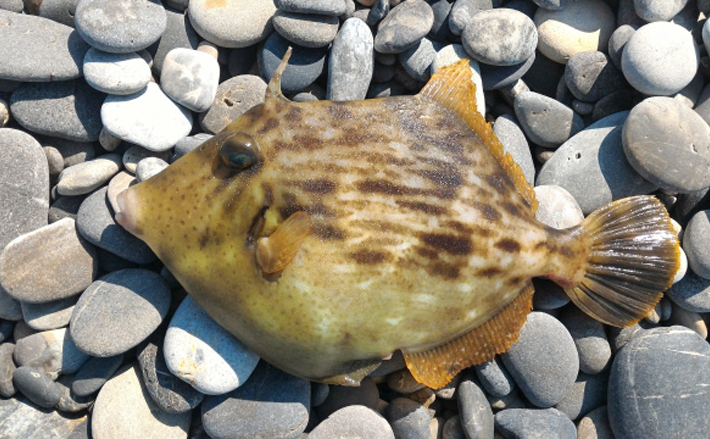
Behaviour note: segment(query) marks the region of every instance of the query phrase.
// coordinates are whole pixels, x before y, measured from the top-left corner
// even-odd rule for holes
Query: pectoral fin
[[[310,234],[311,226],[311,221],[307,213],[303,212],[296,212],[279,225],[271,236],[259,238],[256,244],[256,261],[263,272],[268,274],[275,273],[282,271],[292,262],[307,236]]]

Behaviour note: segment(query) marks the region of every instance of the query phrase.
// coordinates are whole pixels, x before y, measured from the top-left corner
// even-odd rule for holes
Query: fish
[[[295,376],[326,383],[354,386],[399,350],[415,380],[431,388],[441,388],[463,369],[486,361],[510,348],[532,308],[533,277],[555,280],[579,308],[602,323],[623,327],[639,321],[655,307],[679,269],[679,244],[666,209],[654,196],[643,195],[617,200],[591,213],[580,225],[560,231],[536,221],[534,191],[481,114],[476,111],[475,92],[467,59],[439,69],[417,95],[350,101],[291,102],[283,94],[279,84],[290,54],[288,50],[268,85],[264,102],[250,109],[220,132],[152,178],[126,189],[117,198],[116,222],[147,243],[193,299],[215,321],[269,363]]]

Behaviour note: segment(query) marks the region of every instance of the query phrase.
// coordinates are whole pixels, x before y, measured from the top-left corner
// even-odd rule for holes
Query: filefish
[[[547,277],[562,286],[573,302],[589,315],[609,325],[628,326],[646,316],[669,287],[679,266],[679,244],[664,206],[653,196],[637,196],[615,201],[590,214],[579,226],[560,231],[536,221],[534,192],[475,106],[475,90],[467,59],[440,69],[417,95],[344,102],[323,101],[304,103],[289,102],[280,91],[280,80],[290,54],[289,50],[267,87],[265,101],[240,116],[219,133],[157,175],[120,193],[116,221],[148,244],[194,300],[220,325],[268,362],[289,373],[309,380],[353,386],[399,349],[415,379],[434,389],[445,386],[460,370],[488,360],[510,348],[532,308],[532,277]]]

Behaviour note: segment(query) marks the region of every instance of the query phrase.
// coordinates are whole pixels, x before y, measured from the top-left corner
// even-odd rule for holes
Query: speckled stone
[[[126,171],[135,175],[137,169],[138,163],[148,157],[154,157],[163,160],[167,160],[171,154],[171,150],[159,152],[151,151],[139,146],[132,146],[124,151],[121,159]],[[108,197],[112,197],[110,193]]]
[[[486,438],[493,436],[494,424],[494,419],[490,404],[486,401],[486,396],[477,384],[470,380],[463,380],[459,385],[457,391],[459,414],[460,423],[467,437],[474,438]]]
[[[557,404],[555,408],[569,417],[571,420],[576,421],[589,412],[605,404],[607,399],[608,372],[591,375],[580,372],[572,388],[567,394],[564,399]]]
[[[81,163],[68,167],[59,175],[56,187],[57,192],[61,195],[68,196],[75,196],[89,194],[99,187],[103,186],[116,174],[121,170],[121,155],[114,153],[109,153]]]
[[[391,426],[396,438],[397,437],[416,439],[428,439],[430,432],[430,425],[432,421],[432,417],[423,405],[410,399],[400,397],[392,400],[388,406],[385,415]]]
[[[461,35],[468,24],[476,13],[487,10],[491,10],[493,7],[493,0],[457,0],[451,7],[448,19],[448,25],[453,35]]]
[[[256,105],[264,102],[265,94],[267,86],[266,82],[258,76],[246,74],[233,77],[223,82],[218,86],[214,102],[208,111],[200,117],[200,125],[207,133],[217,133],[223,129],[234,120]]]
[[[375,35],[374,44],[375,50],[382,53],[400,53],[416,44],[423,37],[430,31],[434,21],[434,14],[430,6],[422,0],[410,0],[402,3],[392,9],[385,19],[379,24],[377,34]]]
[[[527,92],[517,95],[514,101],[514,110],[523,130],[531,141],[539,145],[547,147],[557,147],[584,128],[584,123],[581,117],[570,108],[551,98],[535,92]]]
[[[578,99],[587,102],[595,102],[607,95],[615,91],[620,90],[628,86],[622,73],[612,64],[604,53],[600,51],[586,51],[573,55],[566,64],[564,76],[566,85],[574,96]]]
[[[161,73],[161,86],[163,91],[176,102],[189,109],[196,112],[203,112],[209,109],[213,102],[217,91],[220,73],[220,66],[214,57],[204,52],[183,48],[175,48],[165,56]]]
[[[274,0],[275,6],[280,10],[305,14],[318,14],[336,16],[340,16],[346,13],[348,9],[346,0]]]
[[[558,229],[563,229],[575,226],[582,222],[584,215],[581,209],[573,196],[562,187],[555,185],[539,185],[534,188],[535,196],[538,201],[538,208],[535,215],[536,219],[546,225]]]
[[[0,399],[0,431],[9,438],[47,438],[52,437],[68,439],[74,428],[86,420],[88,415],[76,416],[66,416],[55,410],[42,409],[24,397],[20,396],[16,398]],[[50,437],[47,433],[52,432]]]
[[[8,398],[14,395],[17,390],[13,383],[13,376],[16,369],[16,366],[13,360],[13,354],[15,343],[8,342],[0,344],[0,397]]]
[[[611,348],[606,336],[603,324],[589,316],[576,307],[566,307],[559,316],[560,321],[566,326],[575,343],[579,357],[580,371],[586,374],[594,375],[599,373],[605,369],[611,360]]]
[[[374,42],[372,32],[363,21],[356,18],[350,18],[343,23],[334,40],[331,48],[328,66],[328,78],[326,98],[330,100],[342,101],[349,100],[361,100],[365,98],[369,84],[373,77],[374,67]]]
[[[479,365],[473,366],[482,387],[490,395],[494,397],[501,398],[511,394],[515,389],[515,383],[514,381],[503,365],[499,357],[494,358]]]
[[[352,437],[374,439],[395,439],[395,436],[389,423],[380,415],[373,410],[363,406],[357,405],[351,405],[343,408],[333,413],[326,419],[320,422],[308,435],[308,439],[324,439]]]
[[[83,74],[88,84],[94,88],[104,93],[119,95],[125,95],[139,92],[150,82],[151,76],[150,68],[145,60],[134,52],[123,54],[104,53],[92,47],[86,54],[83,61]]]
[[[624,47],[630,38],[636,30],[636,27],[626,24],[622,24],[611,34],[608,44],[607,51],[609,58],[616,68],[620,70],[621,68],[621,59]]]
[[[478,12],[473,16],[467,24],[462,36],[462,43],[467,52],[477,61],[491,65],[500,66],[510,66],[524,62],[533,55],[537,46],[538,38],[536,27],[532,20],[524,14],[516,10],[504,8],[498,8]]]
[[[169,165],[167,162],[157,157],[148,157],[141,160],[138,164],[136,168],[136,182],[141,182],[147,180],[152,177],[156,175],[168,167]]]
[[[193,27],[205,39],[221,47],[232,48],[247,47],[267,38],[273,29],[272,18],[276,10],[273,0],[226,0],[220,3],[215,3],[209,0],[190,0],[188,8],[188,14]]]
[[[536,409],[509,409],[498,412],[495,417],[495,422],[496,430],[502,432],[507,437],[514,438],[512,437],[521,438],[534,437],[564,439],[577,439],[575,425],[564,413],[552,408],[542,410]]]
[[[45,408],[52,408],[58,403],[61,396],[61,391],[59,387],[48,375],[41,370],[37,368],[29,366],[21,366],[16,369],[13,375],[13,382],[18,391],[22,392],[26,397],[39,406]]]
[[[39,16],[64,24],[71,27],[75,27],[75,15],[76,7],[79,1],[80,0],[46,0],[39,2]]]

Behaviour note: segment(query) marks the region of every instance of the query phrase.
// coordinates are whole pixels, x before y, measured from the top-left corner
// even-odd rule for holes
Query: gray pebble
[[[373,79],[374,53],[372,32],[364,22],[356,18],[350,18],[344,22],[334,40],[331,48],[328,69],[328,78],[326,98],[330,100],[342,101],[351,100],[361,100],[365,98],[370,81]]]
[[[311,84],[321,75],[324,67],[327,49],[323,48],[305,48],[294,45],[291,57],[281,79],[281,88],[286,93],[291,93],[299,91]],[[263,77],[270,80],[281,61],[288,47],[293,45],[277,33],[273,33],[266,41],[262,49],[259,53],[259,66]]]
[[[608,373],[602,373],[591,375],[580,373],[573,387],[567,394],[564,399],[557,404],[555,408],[569,417],[571,420],[576,421],[583,416],[595,409],[604,405],[607,399]]]
[[[576,0],[532,0],[535,4],[542,8],[549,10],[561,10],[565,8],[569,2]]]
[[[33,304],[25,302],[21,302],[23,317],[26,323],[33,329],[40,331],[55,329],[63,327],[68,325],[75,305],[79,296],[74,296],[66,298],[44,303]]]
[[[686,310],[705,313],[710,311],[710,280],[700,277],[692,271],[688,271],[681,281],[676,283],[666,292],[666,296],[670,298],[674,303]]]
[[[207,40],[221,47],[230,48],[240,48],[250,46],[267,38],[273,29],[272,18],[276,10],[273,0],[234,0],[226,3],[221,7],[216,7],[208,0],[190,0],[188,8],[189,19],[197,33]]]
[[[118,95],[125,95],[135,93],[142,90],[151,80],[151,71],[146,61],[135,53],[118,54],[108,53],[92,48],[86,54],[83,63],[83,73],[88,84],[94,88],[104,93]]]
[[[592,103],[613,92],[627,87],[627,84],[622,73],[611,63],[603,52],[597,51],[586,51],[573,55],[567,62],[564,75],[566,84],[573,95],[579,100]]]
[[[42,409],[24,397],[20,397],[0,400],[0,430],[9,438],[26,438],[39,437],[44,438],[53,437],[68,438],[79,421],[76,416],[65,416],[55,410]]]
[[[403,52],[399,53],[399,59],[402,66],[409,75],[418,81],[425,82],[429,80],[430,76],[430,67],[437,53],[443,47],[437,42],[433,42],[425,37],[416,44]]]
[[[536,219],[547,226],[559,229],[564,229],[578,225],[584,219],[584,215],[582,211],[574,197],[562,187],[555,185],[539,185],[534,188],[535,196],[538,202],[538,208],[535,214]]]
[[[641,98],[639,93],[633,90],[623,89],[625,90],[618,90],[603,97],[594,104],[594,109],[592,113],[592,120],[595,122],[615,113],[626,112],[632,109]]]
[[[522,327],[517,341],[502,357],[503,362],[516,383],[531,403],[539,407],[549,407],[559,403],[571,389],[573,385],[579,370],[579,360],[573,339],[565,327],[555,318],[547,314],[539,312],[533,312],[528,315],[526,323]]]
[[[624,152],[630,164],[641,176],[666,190],[685,193],[700,190],[710,186],[710,173],[705,171],[710,165],[710,126],[695,112],[679,101],[668,97],[652,97],[643,101],[632,109],[624,125],[623,132],[623,140]]]
[[[590,412],[579,421],[577,428],[577,439],[615,439],[614,435],[609,424],[607,406],[605,405]]]
[[[81,66],[84,55],[90,46],[72,28],[50,20],[32,15],[26,15],[0,10],[0,22],[4,23],[0,28],[0,39],[3,43],[0,47],[0,57],[3,61],[0,65],[0,78],[22,82],[27,81],[64,81],[81,77]]]
[[[607,366],[611,359],[611,348],[606,336],[603,324],[589,316],[576,307],[568,307],[562,311],[559,317],[560,321],[567,327],[575,343],[579,357],[580,369],[581,372],[592,375],[602,372]]]
[[[13,335],[16,323],[12,321],[6,320],[0,320],[0,343],[10,340]]]
[[[197,49],[199,41],[199,37],[193,28],[186,14],[174,11],[170,9],[166,9],[166,27],[160,39],[147,49],[153,54],[153,60],[152,69],[156,77],[160,77],[164,60],[167,54],[175,48]]]
[[[73,378],[71,385],[71,390],[77,397],[85,397],[93,394],[99,391],[102,386],[111,378],[121,365],[124,359],[124,354],[108,357],[93,357],[86,362],[77,372]]]
[[[380,415],[373,410],[363,406],[355,405],[351,405],[343,408],[333,413],[329,417],[318,424],[308,435],[308,439],[324,439],[352,437],[374,439],[394,439],[395,436],[389,423]]]
[[[16,342],[30,335],[37,333],[37,331],[28,326],[24,320],[16,321],[15,327],[13,331],[13,337]]]
[[[557,147],[584,128],[584,121],[570,108],[549,97],[533,92],[520,93],[514,100],[514,107],[516,115],[523,130],[531,141],[542,146],[551,147]]]
[[[77,227],[81,235],[91,243],[127,260],[140,264],[147,264],[156,260],[156,256],[145,243],[132,235],[115,222],[112,210],[107,199],[107,187],[98,190],[85,199],[80,208],[77,215]]]
[[[457,0],[453,5],[450,12],[448,22],[451,33],[455,35],[462,35],[466,26],[472,19],[475,14],[481,11],[493,9],[493,0]]]
[[[400,53],[413,46],[430,31],[434,20],[434,15],[430,6],[422,0],[410,0],[400,4],[392,9],[385,19],[379,24],[377,33],[374,40],[374,47],[376,51],[384,53]]]
[[[260,77],[249,74],[236,76],[222,83],[218,86],[214,102],[208,111],[200,116],[200,124],[203,129],[209,133],[216,133],[224,129],[227,125],[253,107],[264,102],[267,85]]]
[[[135,183],[136,179],[130,174],[124,171],[122,171],[112,178],[108,185],[107,198],[113,211],[116,212],[121,211],[117,201],[117,195],[124,190],[127,189],[130,185]]]
[[[81,163],[66,168],[59,176],[57,184],[57,191],[60,195],[71,196],[85,195],[93,191],[109,182],[111,178],[121,170],[122,164],[120,155],[115,153],[109,153]]]
[[[330,387],[328,384],[315,382],[311,382],[311,406],[316,407],[322,404],[328,396]]]
[[[136,168],[136,181],[141,182],[146,180],[156,175],[169,166],[167,162],[157,157],[148,157],[141,160],[138,164]]]
[[[609,58],[617,69],[621,69],[621,60],[624,47],[636,30],[636,27],[626,24],[622,24],[612,34],[609,40],[607,50]]]
[[[638,16],[648,22],[664,21],[668,21],[681,11],[689,0],[635,0],[633,2],[635,11]]]
[[[193,136],[189,136],[179,141],[175,146],[173,154],[170,158],[170,163],[176,162],[176,160],[190,152],[212,137],[212,135],[207,133],[198,133]]]
[[[102,127],[102,122],[99,111],[105,95],[92,88],[84,80],[74,80],[49,83],[24,83],[14,91],[11,97],[11,112],[15,120],[26,129],[35,133],[83,142],[97,141]]]
[[[318,14],[336,16],[341,16],[347,11],[346,0],[275,0],[274,3],[277,8],[283,11],[300,13],[305,14]]]
[[[432,417],[423,405],[410,399],[400,397],[392,400],[386,410],[386,417],[389,422],[396,437],[411,439],[428,439],[430,432],[430,425],[432,421]]]
[[[511,394],[515,389],[515,383],[503,365],[499,357],[495,358],[473,367],[482,387],[485,389],[488,394],[494,397],[501,398]]]
[[[695,214],[688,223],[684,231],[683,238],[683,248],[688,259],[689,266],[695,274],[706,279],[710,279],[710,244],[706,241],[710,235],[710,210],[704,210]]]
[[[504,8],[485,10],[474,15],[467,24],[462,36],[462,43],[467,52],[476,60],[486,64],[498,66],[509,66],[519,64],[530,58],[534,53],[537,46],[537,30],[532,20],[524,14],[516,10]]]
[[[30,366],[40,368],[45,372],[54,376],[59,373],[69,374],[75,373],[90,357],[78,349],[70,335],[67,327],[53,330],[45,331],[29,335],[17,341],[13,355],[15,362],[18,366]]]
[[[575,424],[564,413],[552,408],[543,410],[537,409],[509,409],[498,412],[495,416],[495,425],[497,430],[503,433],[507,437],[514,438],[532,438],[537,437],[544,438],[567,439],[577,439]]]
[[[228,71],[231,76],[236,76],[249,73],[251,71],[256,71],[257,67],[256,66],[258,46],[248,46],[250,47],[233,49],[230,52],[228,60]]]
[[[56,381],[56,383],[60,389],[61,395],[59,402],[55,406],[56,410],[69,414],[83,412],[90,408],[93,404],[95,399],[95,395],[83,396],[79,396],[73,393],[71,389],[74,378],[74,375],[61,375]],[[82,429],[81,426],[78,426],[67,439],[79,438],[74,434],[78,428],[80,433]],[[85,435],[86,436],[80,436],[81,439],[89,439],[89,437]]]
[[[55,148],[51,146],[43,146],[43,150],[45,153],[47,159],[50,178],[55,181],[58,176],[64,168],[64,159],[59,151]]]
[[[21,306],[20,302],[15,299],[7,293],[0,284],[0,318],[13,321],[21,321],[23,317],[22,312]]]
[[[39,16],[64,24],[71,27],[75,27],[75,15],[76,7],[79,1],[80,0],[47,0],[39,2]]]
[[[449,25],[449,16],[454,3],[451,3],[447,0],[430,0],[428,2],[434,14],[434,22],[431,29],[427,35],[430,39],[438,41],[449,41],[453,35],[450,30]]]
[[[305,47],[312,48],[318,48],[328,46],[334,39],[337,33],[340,22],[337,16],[325,15],[306,14],[277,10],[273,18],[273,24],[274,28],[281,36],[295,44]]]
[[[76,29],[87,42],[99,50],[112,53],[126,53],[138,51],[149,46],[159,39],[166,27],[166,16],[164,8],[159,1],[126,0],[119,2],[114,2],[102,0],[82,0],[77,4],[75,19]]]
[[[166,316],[171,298],[170,291],[164,279],[155,272],[141,269],[127,269],[110,273],[93,282],[82,294],[73,312],[70,325],[71,336],[79,349],[93,356],[100,357],[109,357],[123,353],[145,340],[158,326]]]
[[[51,408],[58,403],[61,396],[61,390],[53,380],[39,369],[28,366],[21,366],[16,369],[13,376],[13,382],[17,390],[23,393],[26,397],[39,406],[45,408]]]
[[[372,27],[376,26],[379,22],[383,20],[390,11],[390,4],[389,0],[375,0],[365,20],[366,24]]]
[[[686,105],[690,108],[694,108],[699,99],[704,86],[704,77],[699,71],[691,82],[684,88],[680,91],[674,95],[672,97]]]
[[[535,54],[522,63],[511,66],[494,66],[483,64],[479,64],[482,80],[483,78],[483,88],[485,91],[496,90],[513,84],[526,74],[530,70],[534,63],[536,58]]]
[[[361,405],[372,409],[376,409],[379,399],[379,392],[377,386],[371,378],[367,377],[361,381],[360,387],[331,386],[329,393],[325,401],[316,408],[316,413],[320,419],[325,419],[335,412],[347,406],[356,405]]]
[[[467,439],[465,433],[461,424],[459,415],[456,415],[446,420],[442,430],[441,439]]]
[[[149,157],[154,157],[163,160],[167,160],[170,156],[171,151],[154,152],[139,146],[130,146],[123,154],[121,159],[126,171],[130,173],[135,174],[139,162]]]
[[[503,146],[505,151],[511,155],[520,168],[527,182],[533,185],[535,177],[535,170],[529,146],[524,134],[514,117],[508,114],[505,114],[498,117],[493,124],[493,130]]]
[[[24,4],[23,0],[0,0],[0,9],[17,13],[22,13],[24,8]]]
[[[60,152],[64,159],[64,167],[67,168],[82,162],[93,159],[96,155],[96,151],[95,144],[77,141],[63,139],[55,137],[48,137],[42,136],[37,138],[43,146],[51,146],[55,148]]]
[[[470,380],[463,380],[459,385],[457,390],[459,414],[460,423],[467,437],[471,439],[479,439],[488,438],[492,436],[494,428],[494,419],[492,411],[484,393],[477,384]]]
[[[168,53],[164,60],[161,73],[161,88],[171,98],[183,106],[195,112],[203,112],[209,109],[214,100],[219,82],[220,66],[214,57],[204,52],[183,48],[175,48]]]
[[[13,352],[15,347],[15,343],[7,342],[0,344],[0,397],[8,398],[14,395],[17,390],[14,385],[13,381],[13,377],[16,367],[13,358]]]

